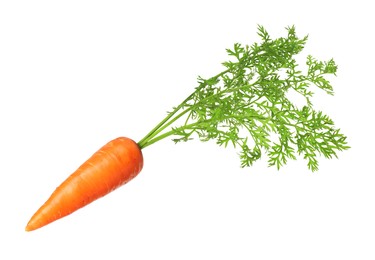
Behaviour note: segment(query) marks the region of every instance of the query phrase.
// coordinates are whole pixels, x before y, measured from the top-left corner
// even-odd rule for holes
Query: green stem
[[[179,114],[176,117],[175,115],[183,106],[187,104],[187,102],[193,98],[195,94],[207,85],[204,81],[203,83],[202,83],[198,86],[194,92],[190,95],[178,106],[170,113],[158,124],[143,138],[138,142],[139,147],[142,149],[170,135],[172,135],[173,131],[172,130],[167,133],[171,133],[167,135],[164,135],[166,134],[161,135],[157,138],[155,138],[159,133],[169,126],[179,118],[191,109],[191,107],[183,111]],[[226,70],[222,72],[211,78],[216,78],[220,77],[228,72],[230,70]]]
[[[153,137],[158,130],[171,118],[182,108],[183,104],[185,104],[191,97],[195,92],[186,99],[177,107],[170,113],[158,124],[143,138],[138,142],[138,146],[139,145],[141,149],[147,146],[145,146],[145,145],[149,139]]]
[[[150,135],[148,137],[146,141],[144,141],[142,148],[146,147],[147,142],[152,139],[164,130],[169,126],[172,124],[185,114],[191,110],[191,107],[190,107],[185,110],[184,110],[179,114],[169,120],[165,121],[163,125],[162,125],[157,129]]]
[[[145,142],[141,148],[142,149],[154,143],[172,135],[176,132],[173,129],[169,131],[156,137],[152,138],[150,138],[146,143]],[[197,125],[202,122],[196,122],[194,123],[180,127],[180,129],[186,130],[187,129],[192,128],[192,127]]]
[[[182,126],[175,129],[173,129],[158,136],[155,134],[151,137],[148,140],[141,148],[144,148],[154,143],[172,135],[177,131],[182,130],[193,129],[193,131],[199,128],[201,124],[201,126],[208,122],[210,120],[205,120],[207,121],[200,121],[189,124],[186,124]],[[237,116],[237,118],[249,118],[251,117],[256,118],[256,117],[248,115],[244,115],[240,116]],[[158,131],[157,132],[159,133],[174,121],[174,118],[170,123]],[[188,109],[179,114],[179,117],[186,113],[186,112],[190,110],[191,109]],[[247,128],[249,131],[250,132],[250,128]],[[230,118],[232,117],[228,117],[228,119]],[[191,135],[192,133],[188,134]]]

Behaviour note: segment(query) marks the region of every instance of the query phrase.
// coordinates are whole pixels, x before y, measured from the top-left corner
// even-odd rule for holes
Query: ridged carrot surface
[[[111,141],[105,145],[94,154],[85,162],[72,174],[54,191],[50,197],[31,218],[26,227],[26,231],[32,231],[70,214],[128,182],[140,172],[143,166],[143,158],[141,150],[136,142],[128,138],[121,137]]]

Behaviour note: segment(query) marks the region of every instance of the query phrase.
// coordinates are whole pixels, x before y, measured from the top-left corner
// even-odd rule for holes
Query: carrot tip
[[[26,233],[27,232],[35,230],[39,228],[41,226],[38,226],[37,221],[36,223],[34,218],[33,216],[27,224],[25,228]]]
[[[25,228],[25,231],[28,232],[34,230],[30,228],[28,224]]]

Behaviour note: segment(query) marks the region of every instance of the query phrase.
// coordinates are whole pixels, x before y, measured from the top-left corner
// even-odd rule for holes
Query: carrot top
[[[250,166],[265,154],[268,158],[269,166],[276,166],[278,169],[286,163],[288,159],[297,159],[296,155],[302,155],[307,161],[308,168],[313,171],[319,170],[317,156],[322,155],[327,158],[337,157],[337,151],[348,149],[346,138],[334,125],[333,121],[322,112],[314,109],[311,99],[314,93],[312,87],[320,88],[328,94],[333,96],[333,88],[327,77],[336,75],[337,67],[333,59],[323,62],[316,59],[311,56],[307,56],[305,73],[302,71],[295,58],[304,48],[308,37],[298,38],[294,26],[286,28],[288,36],[272,39],[264,27],[258,26],[258,34],[262,41],[249,46],[243,46],[237,42],[232,49],[226,49],[231,59],[223,63],[225,70],[217,75],[207,79],[199,77],[196,90],[171,112],[139,142],[139,147],[144,148],[169,136],[174,136],[174,142],[188,141],[196,136],[203,141],[215,140],[217,144],[226,146],[230,144],[240,149],[241,167]],[[301,95],[305,101],[304,106],[297,106],[290,97],[292,95]]]

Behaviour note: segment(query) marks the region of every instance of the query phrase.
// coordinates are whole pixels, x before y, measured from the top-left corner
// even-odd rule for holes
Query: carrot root
[[[125,137],[119,137],[109,142],[96,152],[73,173],[54,191],[50,197],[38,210],[32,217],[25,228],[26,231],[31,231],[37,229],[68,215],[94,201],[102,197],[133,179],[142,169],[143,165],[143,155],[137,143],[130,139]]]

